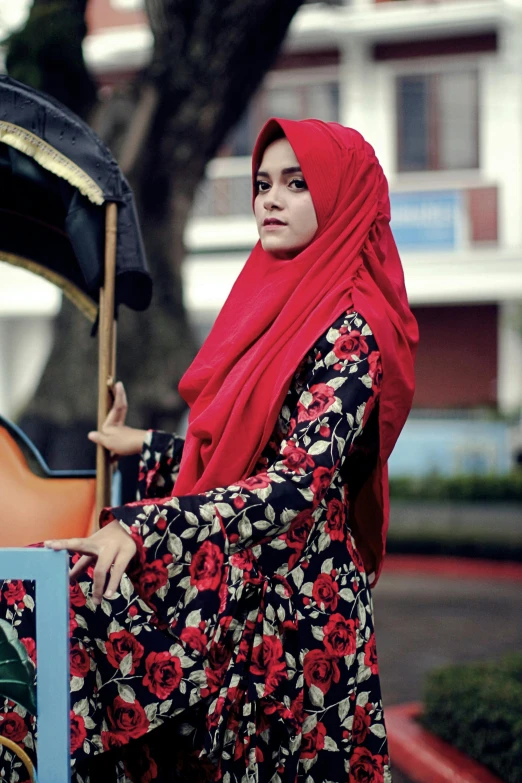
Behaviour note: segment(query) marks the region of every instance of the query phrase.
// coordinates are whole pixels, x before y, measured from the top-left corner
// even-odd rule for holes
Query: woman
[[[133,430],[124,426],[126,404],[122,387],[103,430],[90,436],[120,455],[141,450],[140,502],[102,511],[102,529],[89,538],[46,542],[48,547],[73,551],[71,599],[72,746],[74,781],[185,781],[349,783],[391,781],[376,654],[369,575],[375,585],[381,569],[388,515],[386,463],[411,406],[417,328],[407,302],[401,265],[390,229],[387,183],[372,149],[357,132],[334,123],[272,119],[262,129],[253,153],[254,209],[260,237],[206,341],[179,387],[191,410],[186,440],[160,433]],[[30,610],[20,600],[15,611],[19,634],[31,646]],[[14,720],[12,704],[3,722]]]

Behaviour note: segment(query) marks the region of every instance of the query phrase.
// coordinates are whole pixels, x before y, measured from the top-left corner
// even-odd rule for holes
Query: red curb
[[[415,783],[501,783],[503,782],[484,767],[421,726],[416,719],[421,711],[421,705],[416,702],[386,708],[385,716],[391,763],[403,772]]]
[[[447,557],[435,555],[402,555],[388,554],[385,559],[383,573],[393,573],[437,575],[459,578],[464,578],[481,580],[488,579],[495,580],[499,579],[509,581],[522,581],[522,564],[517,563],[456,557]]]

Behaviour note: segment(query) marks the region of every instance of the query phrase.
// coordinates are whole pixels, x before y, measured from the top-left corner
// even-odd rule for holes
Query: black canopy
[[[152,283],[147,267],[132,191],[107,148],[90,128],[72,112],[53,99],[4,75],[0,75],[0,260],[28,268],[60,285],[66,294],[93,320],[96,314],[99,290],[103,282],[105,214],[104,203],[118,202],[116,265],[116,305],[123,303],[136,310],[147,309],[151,299]]]

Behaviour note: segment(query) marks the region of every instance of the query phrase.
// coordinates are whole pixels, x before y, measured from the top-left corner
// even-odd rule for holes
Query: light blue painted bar
[[[122,499],[122,475],[120,470],[116,470],[113,474],[111,486],[111,498],[110,503],[111,507],[115,507],[121,505]]]
[[[60,552],[39,548],[0,548],[0,579],[34,580],[36,584],[36,634],[38,677],[37,689],[38,727],[38,783],[70,783],[70,730],[69,726],[70,698],[69,673],[69,582],[68,575],[69,561],[67,552]]]

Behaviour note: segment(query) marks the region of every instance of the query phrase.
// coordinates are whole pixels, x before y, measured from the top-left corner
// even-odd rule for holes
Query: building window
[[[331,81],[325,82],[299,83],[296,79],[296,84],[263,88],[252,101],[249,108],[220,151],[220,155],[233,156],[251,156],[256,137],[264,124],[272,115],[296,120],[312,117],[328,121],[339,121],[339,91],[337,82]]]
[[[476,71],[465,71],[430,74],[405,75],[397,78],[398,162],[398,170],[402,172],[417,171],[472,169],[478,167],[478,75]]]

